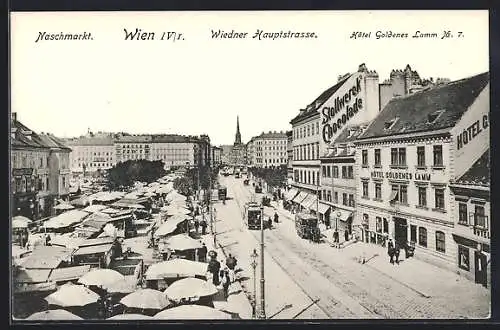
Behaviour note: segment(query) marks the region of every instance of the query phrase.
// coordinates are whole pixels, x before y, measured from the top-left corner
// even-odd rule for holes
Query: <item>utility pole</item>
[[[261,302],[261,306],[259,318],[262,319],[266,319],[265,306],[265,288],[264,267],[264,214],[263,210],[264,210],[263,206],[261,206],[261,244],[260,242],[261,248],[261,253],[260,251],[261,257],[261,276],[260,280],[261,284],[261,296],[260,298]]]
[[[258,264],[257,261],[258,253],[257,255],[256,249],[254,249],[252,254],[251,255],[252,260],[251,265],[253,269],[253,294],[251,303],[252,307],[252,318],[256,319],[256,268]]]

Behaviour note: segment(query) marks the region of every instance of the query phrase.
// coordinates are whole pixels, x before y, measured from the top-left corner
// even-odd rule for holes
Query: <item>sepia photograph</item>
[[[10,197],[10,323],[38,323],[46,321],[159,322],[190,320],[234,322],[244,320],[410,320],[487,319],[491,318],[490,133],[489,11],[485,10],[321,10],[313,11],[274,11],[10,12]]]

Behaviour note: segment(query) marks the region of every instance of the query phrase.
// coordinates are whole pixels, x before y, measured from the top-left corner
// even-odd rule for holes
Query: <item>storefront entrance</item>
[[[485,254],[479,251],[475,251],[475,282],[481,284],[486,287],[487,285],[487,258]]]
[[[407,229],[408,225],[407,224],[407,220],[402,218],[396,218],[395,216],[394,221],[395,226],[394,237],[396,242],[402,247],[406,246],[406,245],[408,241],[408,234]]]

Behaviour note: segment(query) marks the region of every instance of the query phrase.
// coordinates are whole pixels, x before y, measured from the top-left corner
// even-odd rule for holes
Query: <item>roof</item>
[[[115,137],[114,142],[119,143],[138,143],[151,142],[152,138],[151,139],[151,135],[119,135]]]
[[[111,250],[113,246],[113,244],[103,244],[101,245],[96,245],[80,247],[79,249],[74,252],[74,256],[78,255],[93,254],[101,253],[105,253]]]
[[[58,267],[63,260],[67,260],[70,256],[73,250],[68,248],[56,246],[38,246],[32,253],[23,263],[23,268],[28,269],[53,269]]]
[[[365,132],[360,136],[359,140],[370,138],[429,131],[433,131],[453,127],[486,86],[489,82],[489,71],[478,75],[449,83],[432,89],[426,90],[400,98],[395,98],[391,100],[370,125]],[[429,122],[430,116],[438,115],[434,121]],[[388,128],[385,127],[394,121],[394,123]]]
[[[16,282],[21,283],[36,283],[47,282],[52,269],[23,269],[19,270],[15,279]]]
[[[352,142],[358,139],[358,138],[365,130],[367,126],[367,124],[362,124],[358,125],[352,125],[345,128],[334,141],[333,144],[346,143]]]
[[[273,131],[275,132],[264,132],[257,136],[251,139],[268,138],[274,139],[272,138],[279,139],[286,139],[287,137],[287,136],[286,132],[279,132]]]
[[[86,136],[67,140],[67,145],[74,146],[108,146],[113,147],[114,145],[113,135],[108,135],[110,136],[88,137]]]
[[[50,272],[49,280],[54,282],[67,281],[78,279],[85,274],[90,271],[90,265],[84,265],[82,266],[69,267],[59,268],[53,269],[51,273]]]
[[[489,149],[470,167],[470,169],[456,181],[457,184],[468,185],[475,185],[490,186],[490,168]]]
[[[305,110],[306,111],[301,111],[298,115],[291,120],[290,123],[293,124],[299,121],[299,120],[307,118],[316,114],[319,115],[318,110],[329,98],[333,96],[338,89],[353,75],[349,74],[344,77],[337,83],[333,86],[324,91],[321,95],[316,98]]]
[[[153,135],[152,138],[152,142],[157,143],[181,143],[194,142],[198,142],[198,140],[192,137],[190,137],[174,134],[168,134],[164,135]]]
[[[50,148],[50,146],[46,145],[42,139],[37,134],[17,120],[11,121],[11,131],[15,131],[14,138],[11,138],[11,145],[14,147],[23,147],[44,148]]]
[[[43,143],[51,148],[59,149],[63,151],[71,151],[71,149],[60,139],[51,134],[47,134],[43,133],[39,134],[39,138],[43,141]]]

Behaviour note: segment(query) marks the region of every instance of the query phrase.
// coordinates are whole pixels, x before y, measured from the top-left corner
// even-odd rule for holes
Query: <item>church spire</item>
[[[237,116],[237,124],[236,131],[235,140],[234,144],[236,145],[240,145],[241,143],[241,137],[239,125],[239,116]]]

